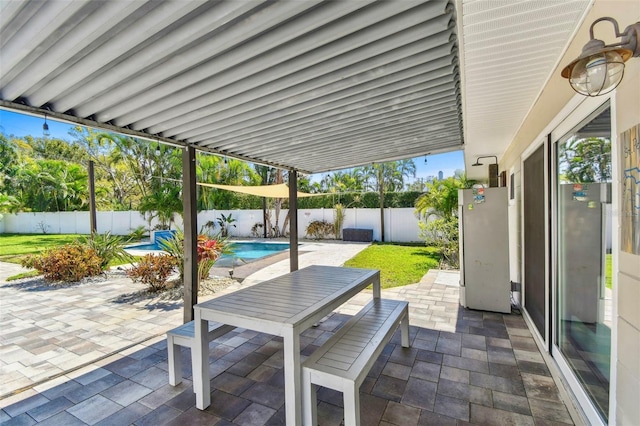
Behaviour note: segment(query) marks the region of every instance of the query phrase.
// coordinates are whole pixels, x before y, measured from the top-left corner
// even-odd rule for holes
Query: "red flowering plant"
[[[203,234],[199,234],[197,241],[198,269],[198,275],[200,280],[205,279],[208,275],[210,270],[218,258],[225,252],[225,248],[227,245],[225,240]]]
[[[226,254],[230,252],[230,246],[226,239],[217,235],[215,236],[202,233],[198,235],[197,242],[198,275],[199,279],[205,279],[208,275],[211,268],[215,262],[222,254]],[[161,241],[160,244],[165,252],[175,259],[180,275],[180,280],[184,281],[184,234],[182,230],[177,230],[171,237]]]

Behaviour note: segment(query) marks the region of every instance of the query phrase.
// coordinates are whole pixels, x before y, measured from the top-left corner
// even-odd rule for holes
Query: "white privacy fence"
[[[86,234],[90,233],[89,212],[28,213],[6,214],[0,220],[0,233],[36,233],[65,234],[69,233]],[[418,221],[413,208],[388,208],[384,210],[385,222],[385,241],[398,242],[411,242],[420,241]],[[136,211],[97,211],[97,229],[99,233],[109,232],[119,235],[125,235],[141,225],[146,229],[153,228],[158,222],[154,220],[150,225],[143,215]],[[215,222],[223,214],[227,217],[230,213],[236,221],[228,234],[234,237],[253,237],[251,230],[256,223],[262,224],[263,210],[209,210],[198,213],[198,230],[209,221]],[[380,224],[380,209],[346,208],[343,228],[360,228],[373,230],[373,240],[381,241]],[[305,238],[307,225],[315,220],[324,220],[333,224],[334,216],[334,209],[301,209],[298,213],[299,238]],[[281,231],[288,211],[281,210],[278,225]],[[182,218],[176,214],[176,222],[171,228],[183,228]],[[276,225],[275,211],[271,209],[271,225]],[[258,228],[259,236],[262,236],[262,228]]]

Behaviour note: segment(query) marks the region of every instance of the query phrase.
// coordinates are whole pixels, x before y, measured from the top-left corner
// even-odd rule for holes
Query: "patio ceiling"
[[[458,19],[459,32],[463,34],[461,38],[461,57],[465,151],[466,175],[473,180],[487,178],[487,167],[470,167],[478,156],[495,155],[500,158],[516,135],[523,122],[537,101],[545,85],[550,78],[566,48],[592,5],[594,0],[458,0],[458,9],[462,12]]]
[[[190,144],[197,148],[282,168],[314,173],[462,148],[462,117],[454,8],[449,1],[285,1],[62,1],[0,1],[0,106],[84,124],[181,145]]]

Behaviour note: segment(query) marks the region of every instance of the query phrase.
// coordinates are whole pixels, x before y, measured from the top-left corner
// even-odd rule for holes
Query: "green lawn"
[[[440,254],[436,248],[419,245],[404,245],[375,243],[345,263],[346,267],[377,269],[381,270],[381,288],[387,288],[416,283],[431,269],[439,267]]]
[[[20,260],[24,255],[40,253],[46,249],[66,244],[71,243],[82,235],[76,234],[0,234],[0,261],[16,263],[20,263]]]

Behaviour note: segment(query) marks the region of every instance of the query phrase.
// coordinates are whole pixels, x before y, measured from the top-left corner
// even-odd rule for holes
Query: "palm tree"
[[[427,183],[426,192],[417,199],[415,205],[417,214],[424,220],[420,224],[422,235],[428,243],[433,243],[439,247],[443,257],[450,266],[456,267],[458,262],[457,256],[459,251],[458,238],[458,190],[470,187],[471,183],[463,174],[459,178],[452,177]]]
[[[157,188],[152,192],[143,198],[140,203],[138,208],[141,213],[149,215],[149,222],[155,217],[160,223],[161,229],[170,229],[171,225],[174,221],[176,213],[182,214],[183,208],[181,192],[181,187],[173,183],[167,183],[162,186]]]
[[[460,178],[451,177],[441,180],[435,180],[426,184],[426,192],[417,199],[415,205],[416,209],[420,215],[426,219],[434,215],[445,219],[449,219],[454,216],[457,216],[458,204],[458,189],[468,188],[470,183],[463,174]]]
[[[18,199],[13,196],[4,193],[0,193],[0,219],[2,219],[2,213],[14,213],[18,211],[20,207],[20,203]]]
[[[397,161],[382,163],[364,167],[363,172],[366,184],[372,189],[378,192],[379,196],[380,204],[381,241],[384,241],[385,228],[384,227],[384,192],[401,191],[404,187],[404,177],[414,177],[416,172],[415,163],[411,160]]]

